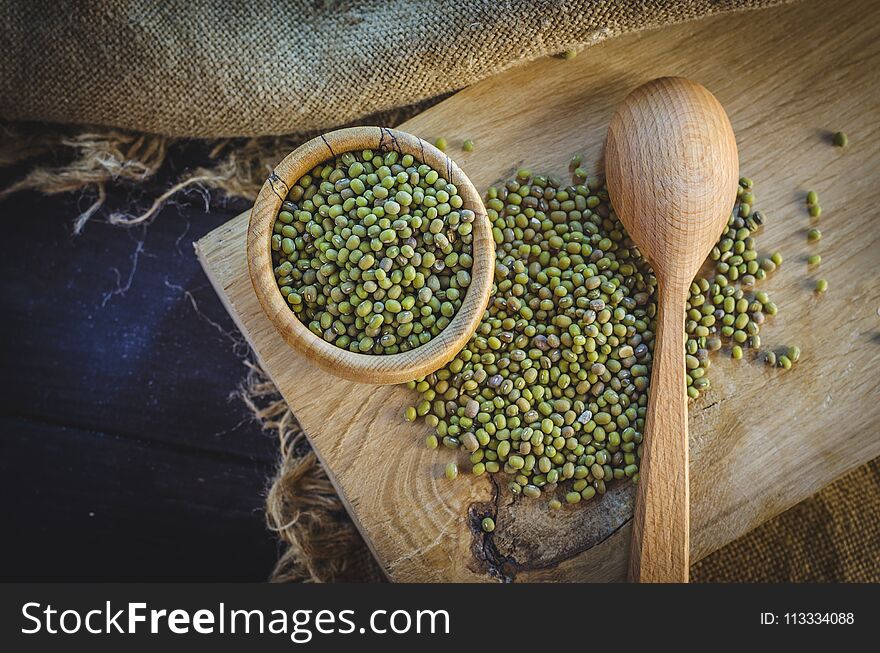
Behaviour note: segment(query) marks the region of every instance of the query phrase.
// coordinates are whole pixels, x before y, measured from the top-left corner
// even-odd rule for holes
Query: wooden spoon
[[[608,189],[614,209],[630,235],[651,264],[658,281],[658,307],[651,382],[632,539],[629,570],[630,579],[637,582],[687,582],[689,570],[688,432],[685,375],[685,307],[691,282],[727,224],[737,194],[738,156],[734,134],[723,107],[707,89],[695,82],[681,78],[668,77],[654,80],[635,89],[618,107],[609,125],[606,147],[606,172]]]

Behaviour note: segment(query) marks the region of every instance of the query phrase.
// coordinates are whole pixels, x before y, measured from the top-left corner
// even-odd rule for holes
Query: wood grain
[[[643,455],[639,465],[639,481],[636,494],[628,570],[628,580],[636,582],[687,582],[689,577],[690,537],[690,509],[688,422],[687,398],[684,392],[685,382],[684,328],[686,296],[684,289],[667,281],[660,281],[658,288],[658,308],[648,409],[645,423]]]
[[[736,199],[739,161],[734,133],[724,109],[710,91],[694,81],[679,77],[664,77],[645,83],[633,90],[617,108],[609,123],[605,154],[608,191],[616,213],[643,254],[648,258],[658,281],[658,309],[652,371],[630,557],[629,579],[638,582],[687,582],[689,570],[689,504],[688,421],[685,388],[684,326],[688,287],[725,228]]]
[[[729,113],[737,138],[742,172],[755,180],[756,203],[769,217],[757,244],[763,254],[779,249],[787,261],[763,285],[780,307],[780,313],[766,323],[761,335],[767,346],[799,345],[805,353],[793,371],[766,368],[748,357],[734,362],[723,352],[712,361],[712,389],[690,406],[691,559],[698,559],[805,498],[850,469],[880,454],[880,283],[880,231],[877,227],[876,190],[880,184],[880,8],[876,2],[862,0],[837,3],[808,2],[754,13],[725,16],[608,41],[569,61],[550,59],[519,67],[460,93],[401,126],[429,140],[443,135],[456,149],[464,138],[475,139],[475,151],[454,156],[480,190],[511,175],[520,164],[563,176],[570,156],[580,152],[599,169],[605,132],[614,107],[641,82],[668,74],[684,75],[709,87]],[[198,252],[221,297],[299,418],[352,515],[389,577],[397,581],[618,580],[625,578],[633,498],[632,487],[615,484],[602,500],[570,510],[548,511],[541,503],[513,500],[487,478],[445,481],[441,470],[451,454],[427,451],[421,444],[429,428],[401,421],[401,409],[414,399],[404,386],[368,387],[349,382],[335,382],[286,346],[263,314],[251,288],[245,257],[246,216],[241,216],[198,242]],[[804,195],[811,187],[820,193],[823,208],[821,244],[808,246]],[[822,253],[821,275],[829,280],[829,292],[820,298],[811,291],[818,272],[807,267],[806,256],[814,249]],[[498,529],[489,537],[476,530],[475,516],[495,509]],[[830,146],[830,132],[846,130],[851,144],[844,150]]]
[[[605,156],[608,191],[616,213],[643,254],[648,258],[659,281],[683,295],[725,227],[736,199],[739,163],[734,133],[724,109],[710,91],[698,83],[679,77],[662,77],[638,86],[617,107],[609,123]]]
[[[392,384],[410,381],[426,375],[444,366],[463,348],[478,326],[485,310],[494,280],[495,246],[488,218],[480,194],[457,164],[447,155],[422,139],[400,130],[371,126],[340,129],[311,139],[298,148],[277,165],[264,184],[250,213],[247,246],[248,269],[254,290],[262,308],[283,339],[309,361],[342,378],[368,384]],[[456,186],[465,208],[473,212],[471,283],[454,318],[441,333],[425,344],[412,350],[391,355],[378,356],[351,352],[335,345],[314,334],[291,310],[278,288],[273,270],[270,243],[274,223],[283,201],[294,184],[312,169],[342,153],[368,149],[409,154],[442,174],[444,179]]]

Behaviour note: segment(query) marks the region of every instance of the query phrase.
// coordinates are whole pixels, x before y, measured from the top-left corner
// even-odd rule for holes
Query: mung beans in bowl
[[[483,316],[492,286],[495,254],[493,234],[480,195],[460,168],[439,149],[406,132],[377,127],[357,127],[334,131],[312,139],[287,156],[268,177],[251,211],[247,249],[250,277],[263,311],[290,346],[326,370],[343,378],[373,384],[402,383],[429,374],[449,362],[473,335]]]

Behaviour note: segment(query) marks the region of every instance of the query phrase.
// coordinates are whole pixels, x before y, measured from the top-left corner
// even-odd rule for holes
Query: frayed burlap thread
[[[24,162],[47,151],[57,152],[64,151],[68,156],[65,162],[54,165],[37,165],[17,181],[0,190],[0,200],[14,193],[27,190],[35,190],[48,195],[92,189],[96,198],[73,222],[73,233],[78,234],[89,219],[105,204],[107,184],[122,182],[140,184],[154,176],[165,160],[169,139],[163,136],[125,132],[121,130],[102,128],[71,133],[68,129],[25,131],[8,126],[3,130],[0,165],[11,165]]]
[[[283,541],[285,548],[270,577],[273,582],[381,582],[385,578],[347,513],[327,474],[309,445],[299,424],[271,381],[259,366],[249,362],[247,378],[240,391],[240,395],[259,423],[266,429],[275,431],[279,439],[280,457],[278,468],[268,490],[265,512],[268,527]]]
[[[59,126],[43,127],[3,124],[0,128],[0,167],[24,164],[39,156],[51,154],[57,161],[51,165],[41,163],[33,167],[20,179],[0,190],[0,201],[17,192],[32,190],[48,195],[77,192],[90,194],[93,199],[87,208],[75,218],[72,227],[74,235],[79,234],[89,220],[99,215],[109,191],[126,186],[135,188],[154,178],[169,155],[187,144],[187,140],[101,127],[80,128]],[[218,191],[217,195],[224,200],[234,198],[254,200],[273,167],[293,150],[316,133],[297,133],[288,135],[212,141],[206,158],[213,163],[184,173],[169,187],[153,199],[147,208],[132,205],[103,217],[111,224],[128,227],[146,224],[152,221],[172,198],[183,191],[198,189]],[[398,108],[365,117],[363,124],[397,125],[444,98],[432,98],[416,105]]]

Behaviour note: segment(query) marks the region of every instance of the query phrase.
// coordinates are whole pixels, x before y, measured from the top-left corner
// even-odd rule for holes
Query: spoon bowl
[[[688,436],[684,348],[685,310],[689,285],[725,227],[737,196],[738,156],[734,134],[727,115],[718,100],[700,84],[683,78],[667,77],[648,82],[632,91],[617,109],[609,124],[605,156],[607,186],[613,207],[634,242],[650,262],[658,282],[658,300],[652,372],[630,558],[630,580],[644,582],[687,582],[689,563]]]

